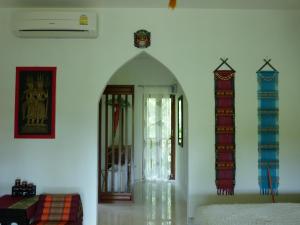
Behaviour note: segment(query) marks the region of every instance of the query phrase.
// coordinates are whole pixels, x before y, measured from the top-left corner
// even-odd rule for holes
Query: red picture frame
[[[56,92],[56,67],[16,67],[15,105],[15,113],[14,136],[16,138],[40,138],[51,139],[55,138],[55,114]]]

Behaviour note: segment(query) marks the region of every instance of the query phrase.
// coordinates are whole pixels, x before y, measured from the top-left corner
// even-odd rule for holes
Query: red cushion
[[[79,194],[45,194],[39,196],[39,199],[36,212],[34,218],[35,222],[54,222],[53,225],[69,225],[69,223],[56,223],[59,222],[74,222],[72,223],[82,222],[83,215],[82,206]],[[38,224],[43,225],[45,223]],[[47,223],[45,225],[48,225]]]

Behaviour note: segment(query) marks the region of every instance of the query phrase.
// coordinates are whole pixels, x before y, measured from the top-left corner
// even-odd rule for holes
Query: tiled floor
[[[187,217],[187,207],[185,202],[179,200],[178,194],[176,191],[176,187],[173,182],[140,182],[135,185],[135,199],[134,203],[112,204],[100,204],[99,206],[98,225],[186,225]]]

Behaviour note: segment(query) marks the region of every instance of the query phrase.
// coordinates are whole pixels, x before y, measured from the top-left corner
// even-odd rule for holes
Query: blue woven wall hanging
[[[279,176],[279,145],[278,136],[279,132],[278,119],[278,72],[269,62],[271,60],[265,60],[266,63],[257,71],[258,89],[258,119],[259,117],[258,132],[259,137],[258,142],[258,149],[259,157],[258,161],[260,193],[264,195],[271,195],[278,194]],[[267,71],[262,69],[268,64],[272,69]]]

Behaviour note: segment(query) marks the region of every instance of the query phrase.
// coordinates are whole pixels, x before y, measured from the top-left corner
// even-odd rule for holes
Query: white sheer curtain
[[[144,96],[144,177],[148,180],[168,180],[170,175],[171,149],[171,99],[169,94],[149,94],[145,93]]]

